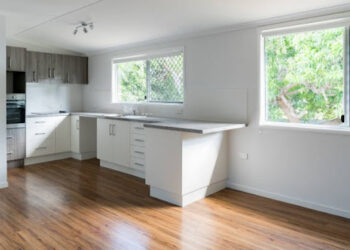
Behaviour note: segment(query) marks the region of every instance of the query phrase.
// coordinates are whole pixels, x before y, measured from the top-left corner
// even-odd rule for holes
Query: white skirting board
[[[70,152],[66,152],[68,153],[62,153],[44,156],[35,157],[27,158],[24,161],[24,165],[26,166],[36,164],[53,161],[71,158],[82,161],[83,160],[91,159],[96,158],[96,152],[92,152],[80,153],[81,154]]]
[[[71,155],[72,158],[78,160],[82,161],[83,160],[93,159],[96,158],[96,154],[97,155],[96,151],[92,152],[78,153],[76,153],[72,152]]]
[[[323,212],[343,217],[348,218],[350,219],[350,211],[343,210],[315,203],[297,199],[295,198],[273,193],[258,189],[243,185],[231,183],[232,182],[227,182],[227,187],[236,190],[244,192],[249,193],[268,198],[296,205]]]
[[[145,174],[143,171],[137,170],[130,168],[119,165],[112,163],[101,160],[100,161],[100,166],[103,167],[114,170],[124,173],[132,175],[143,179],[145,178]]]
[[[0,182],[0,189],[7,188],[8,186],[8,182],[7,181],[5,182]]]
[[[206,187],[201,188],[197,190],[187,194],[181,195],[173,193],[154,187],[150,186],[150,196],[161,200],[166,201],[172,204],[183,207],[187,206],[187,205],[204,198],[208,196],[221,190],[226,188],[226,180],[216,183],[214,183]]]
[[[53,161],[65,159],[73,157],[71,152],[66,152],[68,153],[63,153],[50,155],[44,156],[35,157],[27,158],[24,161],[24,165],[26,166],[41,163]]]

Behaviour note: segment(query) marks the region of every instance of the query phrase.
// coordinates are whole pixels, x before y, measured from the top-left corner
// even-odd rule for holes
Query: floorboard
[[[241,192],[226,189],[184,208],[180,208],[149,197],[149,189],[142,179],[99,167],[97,160],[80,161],[68,159],[53,162],[34,165],[24,168],[9,169],[8,174],[9,188],[0,190],[0,249],[207,249],[350,249],[350,220]]]

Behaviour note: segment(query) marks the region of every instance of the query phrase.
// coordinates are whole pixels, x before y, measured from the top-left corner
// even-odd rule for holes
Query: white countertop
[[[159,129],[171,130],[178,131],[201,134],[205,134],[225,131],[229,130],[238,129],[246,127],[246,124],[225,123],[211,122],[201,121],[183,120],[171,118],[153,117],[127,115],[123,116],[117,114],[109,113],[78,112],[65,113],[53,112],[51,113],[33,113],[27,116],[28,118],[39,117],[62,116],[74,115],[78,115],[82,117],[95,118],[101,118],[110,119],[131,121],[144,123],[144,126],[148,128]]]

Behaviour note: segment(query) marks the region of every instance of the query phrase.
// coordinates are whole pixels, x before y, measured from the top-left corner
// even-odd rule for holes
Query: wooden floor
[[[227,189],[184,208],[180,208],[149,197],[149,189],[141,179],[98,167],[98,162],[94,160],[81,162],[71,159],[31,166],[24,169],[9,169],[9,189],[0,190],[0,249],[153,249],[350,249],[350,220],[325,214],[252,195]]]

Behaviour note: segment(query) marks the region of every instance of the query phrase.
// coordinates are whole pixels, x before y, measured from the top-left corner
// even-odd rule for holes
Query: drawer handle
[[[138,151],[134,151],[134,153],[140,154],[144,155],[144,152]]]
[[[9,136],[8,135],[7,140],[15,138],[13,136]]]
[[[12,155],[13,153],[12,152],[8,152],[7,155]]]
[[[45,135],[47,133],[35,133],[35,135]]]
[[[144,128],[142,127],[135,127],[135,129],[140,130],[144,130]]]
[[[37,148],[37,150],[43,150],[48,148],[46,147],[41,147]]]
[[[135,141],[140,142],[144,142],[144,140],[139,139],[135,139]]]
[[[44,121],[37,121],[34,123],[39,124],[47,123]]]
[[[135,163],[134,162],[135,165],[143,167],[144,165],[145,164]]]

